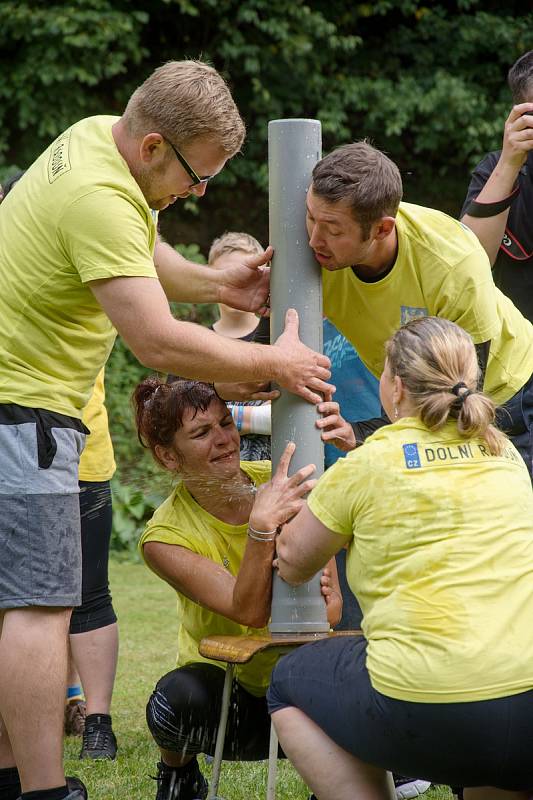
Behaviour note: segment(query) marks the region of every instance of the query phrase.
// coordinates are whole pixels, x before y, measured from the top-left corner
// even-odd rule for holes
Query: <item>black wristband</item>
[[[493,202],[479,202],[476,200],[472,200],[467,207],[464,213],[475,218],[486,218],[496,216],[511,206],[513,200],[520,190],[518,185],[509,196],[499,201]]]

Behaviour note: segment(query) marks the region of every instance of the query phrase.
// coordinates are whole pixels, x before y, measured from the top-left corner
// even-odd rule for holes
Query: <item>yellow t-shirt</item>
[[[384,343],[399,327],[415,317],[426,316],[439,316],[455,322],[468,332],[476,344],[491,340],[491,345],[485,380],[485,389],[498,404],[505,402],[523,387],[533,372],[533,326],[495,286],[487,256],[475,235],[461,223],[441,212],[402,202],[397,216],[398,254],[392,270],[382,279],[375,282],[363,282],[348,268],[332,272],[323,269],[324,313],[354,346],[365,364],[376,377],[380,376],[384,362]]]
[[[79,468],[79,480],[83,481],[98,482],[109,481],[116,469],[112,442],[109,431],[107,411],[105,405],[104,369],[102,369],[97,377],[94,389],[89,401],[83,412],[82,420],[91,433],[86,440],[86,444],[80,459]]]
[[[144,543],[155,541],[184,547],[224,567],[235,577],[238,573],[245,549],[247,537],[247,524],[235,526],[221,521],[202,508],[180,482],[170,496],[156,511],[146,527],[139,544],[142,554]],[[178,631],[178,646],[177,665],[182,666],[192,662],[220,663],[203,658],[198,652],[199,643],[203,637],[216,634],[231,635],[248,635],[267,634],[267,629],[256,629],[243,626],[194,602],[177,591]],[[269,651],[255,656],[251,662],[236,667],[236,678],[245,689],[256,696],[264,695],[269,684],[271,672],[279,656]],[[269,461],[241,462],[241,468],[251,479],[256,486],[270,480],[271,465]]]
[[[491,456],[482,440],[465,440],[458,435],[454,422],[438,432],[429,432],[418,419],[407,418],[381,428],[356,450],[330,468],[319,481],[308,500],[310,510],[329,529],[348,538],[347,579],[363,610],[363,631],[368,641],[367,666],[373,687],[388,697],[416,702],[468,702],[506,696],[533,689],[533,492],[526,466],[511,442],[501,457]]]
[[[16,403],[29,407],[39,407],[78,418],[88,401],[97,375],[106,361],[117,333],[88,286],[87,281],[124,276],[157,277],[153,261],[156,227],[150,208],[116,146],[111,132],[117,117],[99,116],[81,120],[66,131],[37,159],[12,189],[0,207],[0,403]]]

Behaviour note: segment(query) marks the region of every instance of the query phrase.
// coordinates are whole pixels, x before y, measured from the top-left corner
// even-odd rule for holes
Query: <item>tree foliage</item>
[[[464,167],[499,142],[502,126],[510,101],[505,84],[506,70],[522,52],[533,47],[533,14],[524,3],[459,0],[447,3],[394,0],[358,4],[345,0],[75,0],[67,4],[42,0],[0,0],[0,46],[3,81],[0,88],[1,157],[8,163],[25,163],[70,122],[90,113],[121,111],[131,91],[155,65],[172,58],[201,57],[209,59],[228,76],[250,131],[243,158],[236,158],[219,180],[219,189],[244,184],[266,189],[266,126],[269,118],[305,116],[322,119],[325,148],[366,135],[388,151],[403,167],[431,180],[456,166]]]
[[[357,2],[350,0],[69,0],[0,0],[0,179],[14,169],[26,167],[53,138],[74,121],[94,113],[120,114],[134,88],[158,65],[169,59],[200,58],[210,60],[228,79],[249,131],[244,149],[212,183],[198,213],[197,204],[191,201],[161,215],[162,230],[169,241],[199,242],[205,253],[211,239],[228,228],[247,230],[267,242],[267,123],[271,118],[310,117],[322,120],[324,150],[364,136],[389,153],[402,169],[408,198],[457,213],[467,184],[469,168],[487,151],[498,147],[511,100],[506,85],[506,71],[519,55],[533,47],[533,11],[519,0],[451,0],[446,1],[388,0]],[[109,409],[119,460],[152,477],[153,471],[135,444],[128,398],[133,384],[145,373],[119,342],[112,356],[107,375]],[[212,308],[179,305],[173,311],[182,318],[203,322],[212,321]],[[198,248],[186,254],[202,260]]]

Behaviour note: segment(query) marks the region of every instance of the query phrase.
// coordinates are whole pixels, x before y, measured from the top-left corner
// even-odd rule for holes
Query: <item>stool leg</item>
[[[271,721],[269,750],[268,771],[267,787],[266,800],[275,800],[276,792],[277,765],[278,759],[278,738],[274,726]]]
[[[231,694],[234,666],[230,663],[227,664],[223,690],[221,710],[217,733],[212,775],[207,800],[213,800],[217,795],[226,730]]]

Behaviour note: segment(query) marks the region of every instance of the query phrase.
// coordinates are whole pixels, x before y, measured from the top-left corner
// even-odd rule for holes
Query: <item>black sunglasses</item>
[[[167,138],[166,140],[172,148],[179,162],[191,178],[193,182],[190,188],[194,188],[207,183],[213,177],[213,175],[201,177],[194,171],[187,161],[175,146]]]

